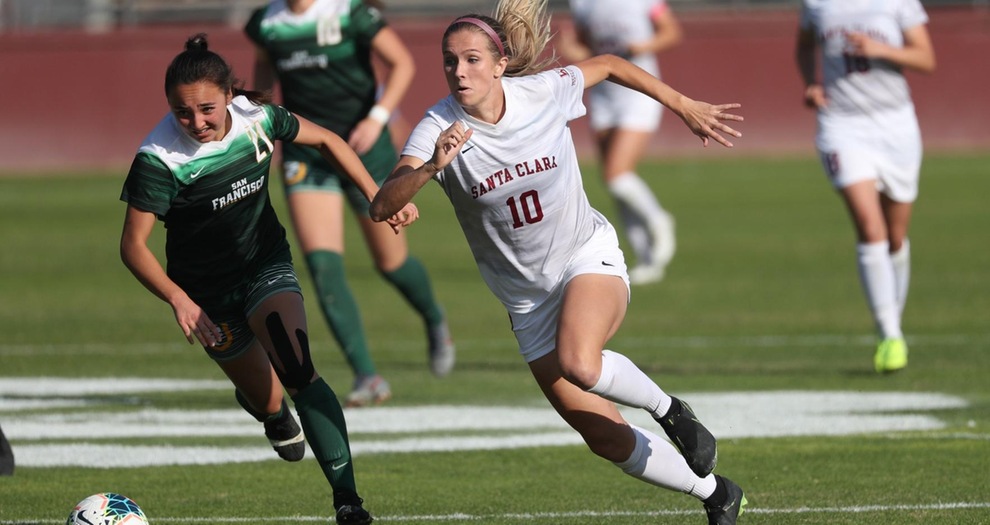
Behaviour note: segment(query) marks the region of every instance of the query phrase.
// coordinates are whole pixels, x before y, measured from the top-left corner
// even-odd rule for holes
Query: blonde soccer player
[[[493,16],[469,15],[455,19],[447,28],[441,42],[444,74],[451,94],[434,105],[413,130],[397,165],[371,204],[372,218],[382,221],[406,205],[425,184],[436,180],[449,199],[485,282],[507,310],[520,352],[549,402],[566,422],[579,432],[591,450],[634,478],[701,499],[710,524],[733,525],[745,502],[742,489],[730,480],[712,473],[717,461],[716,441],[683,401],[669,395],[622,353],[603,348],[621,325],[629,300],[629,280],[615,229],[588,203],[568,122],[585,114],[582,98],[585,89],[608,79],[649,95],[677,115],[704,141],[732,145],[723,135],[740,135],[724,122],[742,120],[731,112],[738,104],[711,105],[688,98],[626,60],[613,55],[598,56],[571,66],[544,70],[539,57],[550,37],[545,0],[502,0]],[[647,410],[675,445],[648,429],[632,426],[622,417],[615,403]]]

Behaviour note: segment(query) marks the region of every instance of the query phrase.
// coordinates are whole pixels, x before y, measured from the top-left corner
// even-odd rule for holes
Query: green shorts
[[[301,289],[291,262],[274,262],[261,268],[255,276],[244,281],[240,287],[224,294],[193,298],[220,329],[222,333],[222,338],[215,347],[204,347],[207,354],[214,360],[219,362],[232,360],[244,354],[256,339],[248,323],[248,317],[256,311],[264,300],[278,293],[287,292],[301,293]]]
[[[370,204],[362,192],[345,175],[341,174],[329,163],[314,148],[292,144],[283,144],[283,186],[287,195],[299,191],[322,191],[344,194],[354,211],[367,216]],[[391,135],[386,127],[373,147],[360,158],[367,170],[379,186],[383,183],[397,164],[398,156],[392,143]]]

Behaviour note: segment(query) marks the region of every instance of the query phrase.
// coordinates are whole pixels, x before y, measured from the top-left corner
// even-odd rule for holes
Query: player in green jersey
[[[278,80],[286,108],[346,138],[377,182],[385,180],[398,159],[387,124],[391,114],[411,84],[415,70],[410,53],[395,31],[386,25],[379,10],[359,0],[277,0],[256,10],[244,30],[257,47],[254,89],[270,90]],[[453,368],[455,355],[443,311],[435,299],[428,274],[419,260],[410,255],[405,235],[392,235],[388,228],[369,220],[367,202],[350,182],[312,150],[287,143],[283,145],[283,179],[292,221],[316,288],[324,316],[355,375],[354,388],[347,398],[347,406],[361,406],[386,401],[391,395],[390,387],[378,372],[371,358],[358,308],[344,275],[344,201],[350,204],[379,273],[420,313],[426,327],[430,370],[437,376],[446,376]],[[373,59],[385,68],[383,90],[378,98]]]
[[[242,406],[264,424],[266,436],[281,457],[292,462],[303,459],[307,440],[332,488],[337,524],[364,524],[373,521],[358,495],[343,412],[334,392],[317,373],[311,359],[303,301],[285,233],[270,202],[267,183],[275,139],[315,148],[371,200],[379,189],[357,156],[339,136],[268,102],[261,94],[238,89],[229,65],[220,56],[208,50],[205,34],[188,39],[185,51],[176,56],[165,74],[165,94],[171,110],[145,139],[134,159],[120,197],[128,204],[120,246],[123,262],[143,285],[172,307],[177,322],[190,343],[198,341],[236,387],[236,397]],[[147,245],[157,219],[165,222],[167,272]],[[417,210],[411,206],[388,220],[396,233],[419,217]],[[301,430],[283,397],[283,387],[292,399],[302,423]]]

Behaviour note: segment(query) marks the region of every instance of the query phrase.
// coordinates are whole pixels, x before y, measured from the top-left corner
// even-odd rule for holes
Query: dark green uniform
[[[267,53],[274,67],[280,84],[285,106],[290,110],[334,132],[346,140],[357,123],[366,117],[376,99],[376,82],[371,61],[371,40],[386,25],[377,9],[367,6],[360,0],[318,0],[303,14],[292,13],[283,2],[275,2],[254,12],[245,29],[247,36]],[[302,189],[345,190],[352,207],[366,212],[368,205],[366,198],[312,149],[284,143],[284,180],[287,191]],[[387,126],[378,141],[361,159],[372,176],[380,184],[387,176],[398,160]]]
[[[285,109],[277,106],[256,106],[243,97],[236,97],[227,108],[231,116],[231,128],[222,141],[200,143],[185,133],[171,114],[162,119],[141,145],[125,181],[121,199],[136,208],[156,214],[165,223],[167,273],[218,325],[244,319],[262,299],[277,289],[299,289],[291,265],[291,255],[285,229],[280,223],[270,202],[268,183],[274,140],[294,140],[299,128],[299,121]],[[230,348],[226,359],[240,353]]]

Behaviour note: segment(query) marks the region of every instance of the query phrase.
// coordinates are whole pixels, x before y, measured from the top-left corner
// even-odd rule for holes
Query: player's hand
[[[368,152],[373,146],[383,131],[384,125],[373,119],[369,118],[365,118],[358,123],[352,131],[348,139],[348,144],[357,154],[362,155]]]
[[[813,109],[821,109],[827,107],[827,100],[825,96],[824,87],[820,84],[811,84],[806,87],[804,93],[804,105]]]
[[[194,302],[187,295],[171,302],[176,320],[190,345],[197,341],[205,347],[214,347],[222,338],[222,334],[218,326],[213,323],[205,312]]]
[[[846,49],[850,54],[868,58],[881,58],[888,47],[884,44],[871,38],[865,34],[853,32],[846,35]]]
[[[724,121],[744,121],[743,117],[726,111],[739,108],[741,104],[735,103],[714,105],[704,102],[692,100],[685,97],[685,101],[681,109],[680,117],[694,134],[701,138],[704,146],[708,145],[709,138],[726,147],[733,147],[732,143],[721,135],[724,134],[736,137],[742,137],[741,133],[724,123]]]
[[[458,154],[463,146],[470,138],[473,134],[473,130],[465,128],[460,121],[456,121],[448,128],[442,132],[437,140],[434,155],[431,161],[437,171],[442,171]]]
[[[409,226],[419,218],[419,214],[418,209],[414,203],[407,203],[401,210],[385,221],[392,227],[392,229],[397,234],[405,227]]]

